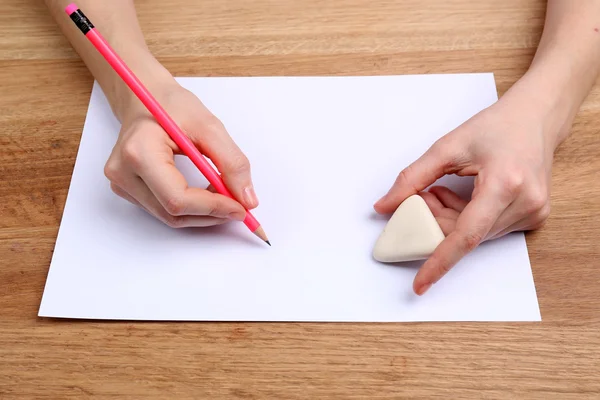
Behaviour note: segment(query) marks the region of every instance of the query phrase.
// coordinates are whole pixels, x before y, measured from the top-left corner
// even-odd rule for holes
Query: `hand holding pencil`
[[[203,105],[197,97],[180,86],[173,85],[161,102],[194,143],[209,155],[222,174],[223,179],[239,202],[211,190],[189,187],[184,177],[173,162],[174,155],[182,152],[147,111],[132,107],[124,115],[119,139],[105,166],[105,174],[111,182],[111,187],[116,194],[143,208],[170,227],[202,227],[221,224],[233,220],[242,221],[246,215],[245,208],[254,209],[259,201],[253,193],[249,162],[218,121]]]
[[[143,104],[144,108],[132,106],[131,112],[123,114],[121,135],[106,165],[105,172],[115,193],[144,209],[167,224],[174,227],[207,226],[219,224],[232,220],[243,221],[253,233],[270,245],[267,237],[259,223],[249,211],[259,204],[252,185],[249,162],[227,133],[221,122],[207,110],[197,97],[177,84],[167,85],[168,89],[161,92],[160,102],[150,92],[102,37],[83,13],[73,3],[64,9],[73,21]],[[211,184],[211,191],[188,187],[184,177],[174,165],[173,156],[178,153],[186,154]],[[223,176],[212,168],[199,149],[212,160]]]

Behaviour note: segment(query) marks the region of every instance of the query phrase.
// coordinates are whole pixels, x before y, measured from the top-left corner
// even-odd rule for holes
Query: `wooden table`
[[[280,324],[276,323],[133,323],[46,320],[36,317],[69,185],[92,85],[92,77],[49,17],[41,0],[2,0],[0,8],[0,398],[73,398],[125,396],[139,398],[263,398],[284,399],[361,398],[520,398],[561,399],[600,398],[600,89],[596,87],[583,105],[570,137],[556,153],[552,198],[553,213],[546,227],[527,236],[543,323]],[[501,94],[523,74],[533,56],[543,25],[545,2],[538,0],[318,0],[238,0],[137,1],[141,23],[152,51],[177,76],[410,74],[493,71]]]

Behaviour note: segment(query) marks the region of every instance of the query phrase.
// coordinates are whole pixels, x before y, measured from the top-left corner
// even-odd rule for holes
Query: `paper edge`
[[[182,318],[178,319],[144,318],[112,318],[77,316],[67,314],[59,315],[46,313],[44,302],[46,291],[52,269],[52,265],[63,226],[62,221],[69,204],[69,196],[73,179],[73,174],[80,160],[80,150],[84,132],[89,120],[93,97],[98,95],[98,91],[104,92],[96,79],[94,80],[88,101],[84,123],[81,129],[81,134],[72,171],[71,176],[55,242],[51,259],[48,265],[48,270],[37,316],[41,318],[71,320],[108,321],[171,322],[196,322],[201,323],[205,322],[258,323],[354,323],[446,323],[450,322],[473,323],[485,323],[496,322],[500,323],[533,322],[541,322],[542,318],[532,265],[525,235],[521,232],[527,256],[530,282],[533,286],[536,311],[535,318],[519,319],[480,319],[476,320],[454,319],[383,320],[339,319],[262,319],[244,320],[222,319],[194,319]],[[397,74],[375,75],[338,75],[334,76],[322,75],[276,76],[271,75],[267,76],[185,76],[175,77],[175,80],[181,83],[192,79],[208,79],[212,80],[231,79],[309,79],[355,78],[364,79],[375,79],[411,77],[474,76],[486,76],[490,78],[494,91],[495,102],[499,100],[498,91],[494,72],[477,72],[468,73]]]
[[[86,113],[83,125],[80,131],[80,137],[76,152],[75,161],[72,168],[64,206],[61,214],[57,233],[52,250],[52,255],[49,263],[43,290],[38,311],[38,317],[43,317],[46,294],[46,289],[49,283],[52,270],[52,265],[56,255],[60,237],[63,230],[63,218],[70,204],[70,194],[73,183],[73,175],[79,162],[81,162],[80,154],[81,146],[84,137],[83,135],[86,127],[90,120],[90,110],[92,106],[92,101],[93,97],[98,95],[97,91],[102,89],[97,81],[94,79],[88,100],[88,105],[86,109]]]

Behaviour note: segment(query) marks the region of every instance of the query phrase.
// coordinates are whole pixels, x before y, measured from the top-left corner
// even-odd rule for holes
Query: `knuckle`
[[[230,161],[230,168],[231,172],[238,174],[247,173],[250,171],[250,164],[248,159],[245,155],[241,154],[234,156]]]
[[[542,187],[532,187],[528,192],[526,198],[526,205],[528,213],[542,214],[542,211],[549,213],[548,194],[546,189]]]
[[[217,217],[222,217],[227,215],[228,213],[226,208],[222,202],[218,200],[217,201],[215,196],[215,200],[212,200],[208,205],[207,211],[207,215]]]
[[[446,256],[439,255],[434,253],[431,257],[429,261],[434,266],[433,270],[434,272],[434,276],[433,283],[436,283],[453,268]]]
[[[141,153],[137,145],[133,141],[128,141],[123,145],[122,150],[122,157],[126,162],[134,167],[138,167],[141,163],[142,158]]]
[[[112,182],[116,182],[119,180],[120,170],[118,163],[111,159],[108,160],[104,167],[104,174],[107,179]]]
[[[204,125],[206,130],[211,133],[216,132],[220,132],[224,130],[225,129],[224,125],[220,119],[213,115],[209,115],[204,118]]]
[[[450,270],[451,269],[451,265],[447,262],[441,262],[438,267],[438,276],[442,276],[447,274]]]
[[[397,176],[393,185],[390,191],[409,190],[414,192],[418,191],[415,184],[411,181],[413,174],[414,167],[411,164],[402,170]]]
[[[183,218],[179,216],[167,215],[164,219],[165,224],[170,227],[173,228],[179,228],[183,226]]]
[[[111,182],[110,187],[112,192],[115,194],[120,196],[121,195],[121,191],[119,187],[115,184]]]
[[[537,230],[541,228],[546,224],[546,220],[536,221],[529,229],[526,230]]]
[[[206,204],[206,215],[211,216],[219,216],[220,212],[219,202],[212,200]]]
[[[433,143],[430,148],[433,150],[443,152],[448,150],[448,149],[453,147],[456,142],[457,141],[453,139],[453,135],[449,134],[447,134],[440,137],[436,140]]]
[[[500,183],[502,187],[503,191],[507,192],[512,195],[518,194],[522,189],[524,182],[524,174],[518,169],[512,169],[505,174],[501,179]]]
[[[443,136],[435,141],[430,147],[429,151],[432,155],[439,156],[448,155],[454,150],[455,146],[453,141],[447,136]]]
[[[432,145],[430,149],[431,155],[437,160],[441,160],[444,170],[451,168],[455,165],[464,163],[468,157],[466,155],[464,145],[448,136],[443,136]]]
[[[546,203],[540,210],[538,214],[539,219],[543,222],[545,222],[549,217],[551,213],[551,207],[549,203]]]
[[[165,209],[170,216],[180,216],[184,214],[186,208],[184,200],[181,196],[172,195],[167,198],[165,205]]]
[[[551,209],[549,203],[546,203],[543,207],[539,209],[540,210],[535,213],[534,225],[533,223],[532,229],[535,230],[539,229],[545,225],[550,215]]]
[[[443,135],[442,137],[436,140],[430,147],[428,151],[430,154],[435,155],[439,155],[447,151],[448,145],[447,141]]]
[[[470,252],[476,248],[481,242],[483,239],[482,235],[476,232],[468,232],[466,233],[465,233],[462,239],[462,250],[466,253]]]
[[[402,170],[399,174],[396,180],[397,184],[413,186],[410,183],[410,181],[414,167],[412,164]]]

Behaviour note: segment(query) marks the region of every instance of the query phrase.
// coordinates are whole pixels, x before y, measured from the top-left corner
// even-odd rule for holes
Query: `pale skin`
[[[420,269],[413,282],[413,289],[418,296],[424,294],[465,256],[483,242],[517,231],[528,231],[541,227],[549,216],[551,172],[554,152],[568,135],[575,116],[600,72],[600,0],[549,0],[544,30],[538,49],[529,70],[495,103],[437,141],[428,151],[402,171],[387,193],[374,206],[376,211],[383,214],[392,213],[409,195],[420,194],[428,204],[446,237]],[[177,84],[173,77],[153,56],[147,47],[137,21],[133,0],[80,0],[78,4],[96,25],[107,40],[195,143],[216,165],[236,201],[207,189],[191,188],[175,167],[173,158],[179,149],[63,12],[69,0],[46,0],[47,5],[63,31],[101,86],[122,126],[118,140],[105,166],[105,173],[114,192],[172,227],[204,227],[244,218],[245,210],[257,207],[259,202],[253,189],[250,162],[229,136],[224,126],[194,95]],[[429,187],[439,178],[447,174],[475,177],[475,189],[469,201],[464,200],[445,187]]]

